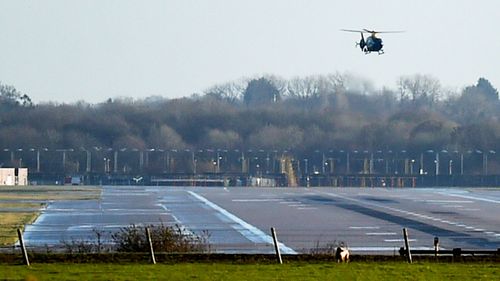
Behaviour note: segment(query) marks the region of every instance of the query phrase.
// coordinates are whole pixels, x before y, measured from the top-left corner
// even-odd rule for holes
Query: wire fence
[[[248,236],[234,235],[233,231],[226,229],[196,230],[192,232],[176,225],[151,225],[152,231],[152,243],[156,253],[180,254],[275,254],[274,245],[271,236]],[[43,230],[36,234],[31,233],[31,238],[24,241],[25,247],[29,253],[48,254],[69,254],[73,255],[84,254],[133,253],[148,253],[148,245],[144,226],[131,225],[123,228],[116,232],[110,231],[94,230],[58,240],[57,233],[51,233],[52,239],[34,239],[38,235],[42,238],[46,234]],[[320,236],[307,236],[307,230],[301,229],[278,232],[278,239],[282,254],[334,255],[338,247],[348,247],[352,254],[398,256],[405,256],[403,240],[379,247],[369,247],[351,246],[346,241],[334,239],[326,235]],[[439,251],[439,255],[470,255],[474,256],[487,255],[500,256],[500,249],[472,249],[453,247],[447,247],[445,243]],[[436,249],[431,240],[425,245],[414,243],[412,245],[413,253],[420,255],[436,255]],[[0,246],[0,253],[19,254],[21,250],[19,240],[9,245]],[[8,237],[12,239],[12,236],[1,235],[0,239]],[[288,246],[293,245],[293,249]]]
[[[245,233],[245,237],[233,229],[212,228],[206,229],[192,229],[188,230],[178,225],[149,225],[153,230],[152,238],[155,251],[167,253],[206,253],[211,254],[215,253],[234,254],[273,254],[275,251],[271,233]],[[54,229],[46,229],[30,230],[28,239],[25,238],[24,243],[28,252],[37,253],[60,253],[75,254],[98,253],[143,252],[147,252],[144,226],[132,225],[127,227],[106,231],[98,229],[71,234],[68,236]],[[346,242],[332,239],[326,236],[307,237],[307,230],[300,229],[278,233],[278,240],[282,254],[334,254],[337,246],[348,246]],[[13,241],[11,243],[0,247],[0,253],[19,253],[19,239],[10,235],[0,235],[0,239]],[[390,248],[389,254],[396,254],[400,244]],[[288,245],[294,245],[293,249]]]

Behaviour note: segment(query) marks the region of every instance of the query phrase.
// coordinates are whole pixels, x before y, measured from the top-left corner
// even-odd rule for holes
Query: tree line
[[[336,149],[355,150],[393,150],[422,151],[430,149],[469,150],[498,150],[500,142],[500,107],[497,89],[485,78],[479,78],[477,82],[458,91],[445,90],[436,78],[426,75],[405,76],[398,80],[396,89],[385,88],[376,90],[369,81],[353,76],[336,73],[332,74],[284,79],[274,76],[267,76],[245,79],[214,85],[202,93],[183,98],[169,99],[162,97],[151,97],[143,99],[116,98],[95,104],[80,102],[69,104],[62,104],[51,102],[33,103],[28,95],[20,92],[13,86],[0,84],[0,148],[47,148],[52,149],[102,147],[117,149],[127,148],[144,149],[152,148],[167,149],[246,149],[289,150],[299,154],[306,154],[318,150]]]

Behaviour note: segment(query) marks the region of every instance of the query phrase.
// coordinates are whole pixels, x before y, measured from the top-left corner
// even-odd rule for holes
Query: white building
[[[24,186],[28,185],[28,169],[26,168],[0,168],[0,186]]]

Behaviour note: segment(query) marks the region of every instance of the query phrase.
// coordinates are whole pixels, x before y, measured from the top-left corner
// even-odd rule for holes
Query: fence
[[[151,227],[151,239],[155,252],[163,254],[168,253],[213,254],[274,254],[276,251],[270,230],[267,238],[257,239],[250,241],[245,239],[232,237],[230,231],[226,229],[214,229],[191,232],[175,225],[170,226],[159,225]],[[29,254],[68,254],[72,255],[87,254],[130,253],[148,253],[149,247],[147,236],[143,226],[132,225],[117,232],[92,230],[93,234],[86,237],[82,236],[63,239],[54,243],[42,243],[34,241],[24,241],[24,245]],[[390,246],[382,247],[362,247],[350,246],[348,241],[340,241],[327,236],[312,237],[307,235],[307,230],[300,229],[290,230],[281,233],[277,229],[280,249],[283,254],[330,255],[334,255],[337,247],[348,247],[352,254],[363,255],[408,256],[403,240]],[[442,249],[433,246],[430,240],[428,247],[412,245],[411,254],[415,256],[433,256],[440,257],[451,256],[455,257],[468,256],[495,256],[500,257],[500,249],[466,249],[462,248]],[[13,254],[20,254],[22,248],[19,241],[13,245],[0,247],[0,253]],[[294,249],[287,247],[294,244]]]

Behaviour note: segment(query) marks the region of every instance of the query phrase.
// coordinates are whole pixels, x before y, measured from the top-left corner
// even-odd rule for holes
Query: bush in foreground
[[[151,238],[155,252],[180,253],[209,252],[210,248],[208,241],[209,235],[205,230],[202,236],[199,236],[189,231],[178,225],[171,226],[167,226],[163,224],[157,225],[150,225],[146,227],[149,228],[151,234]],[[116,250],[120,252],[149,252],[149,245],[146,234],[145,227],[140,227],[134,224],[123,228],[119,232],[112,234],[112,240],[116,246]]]

